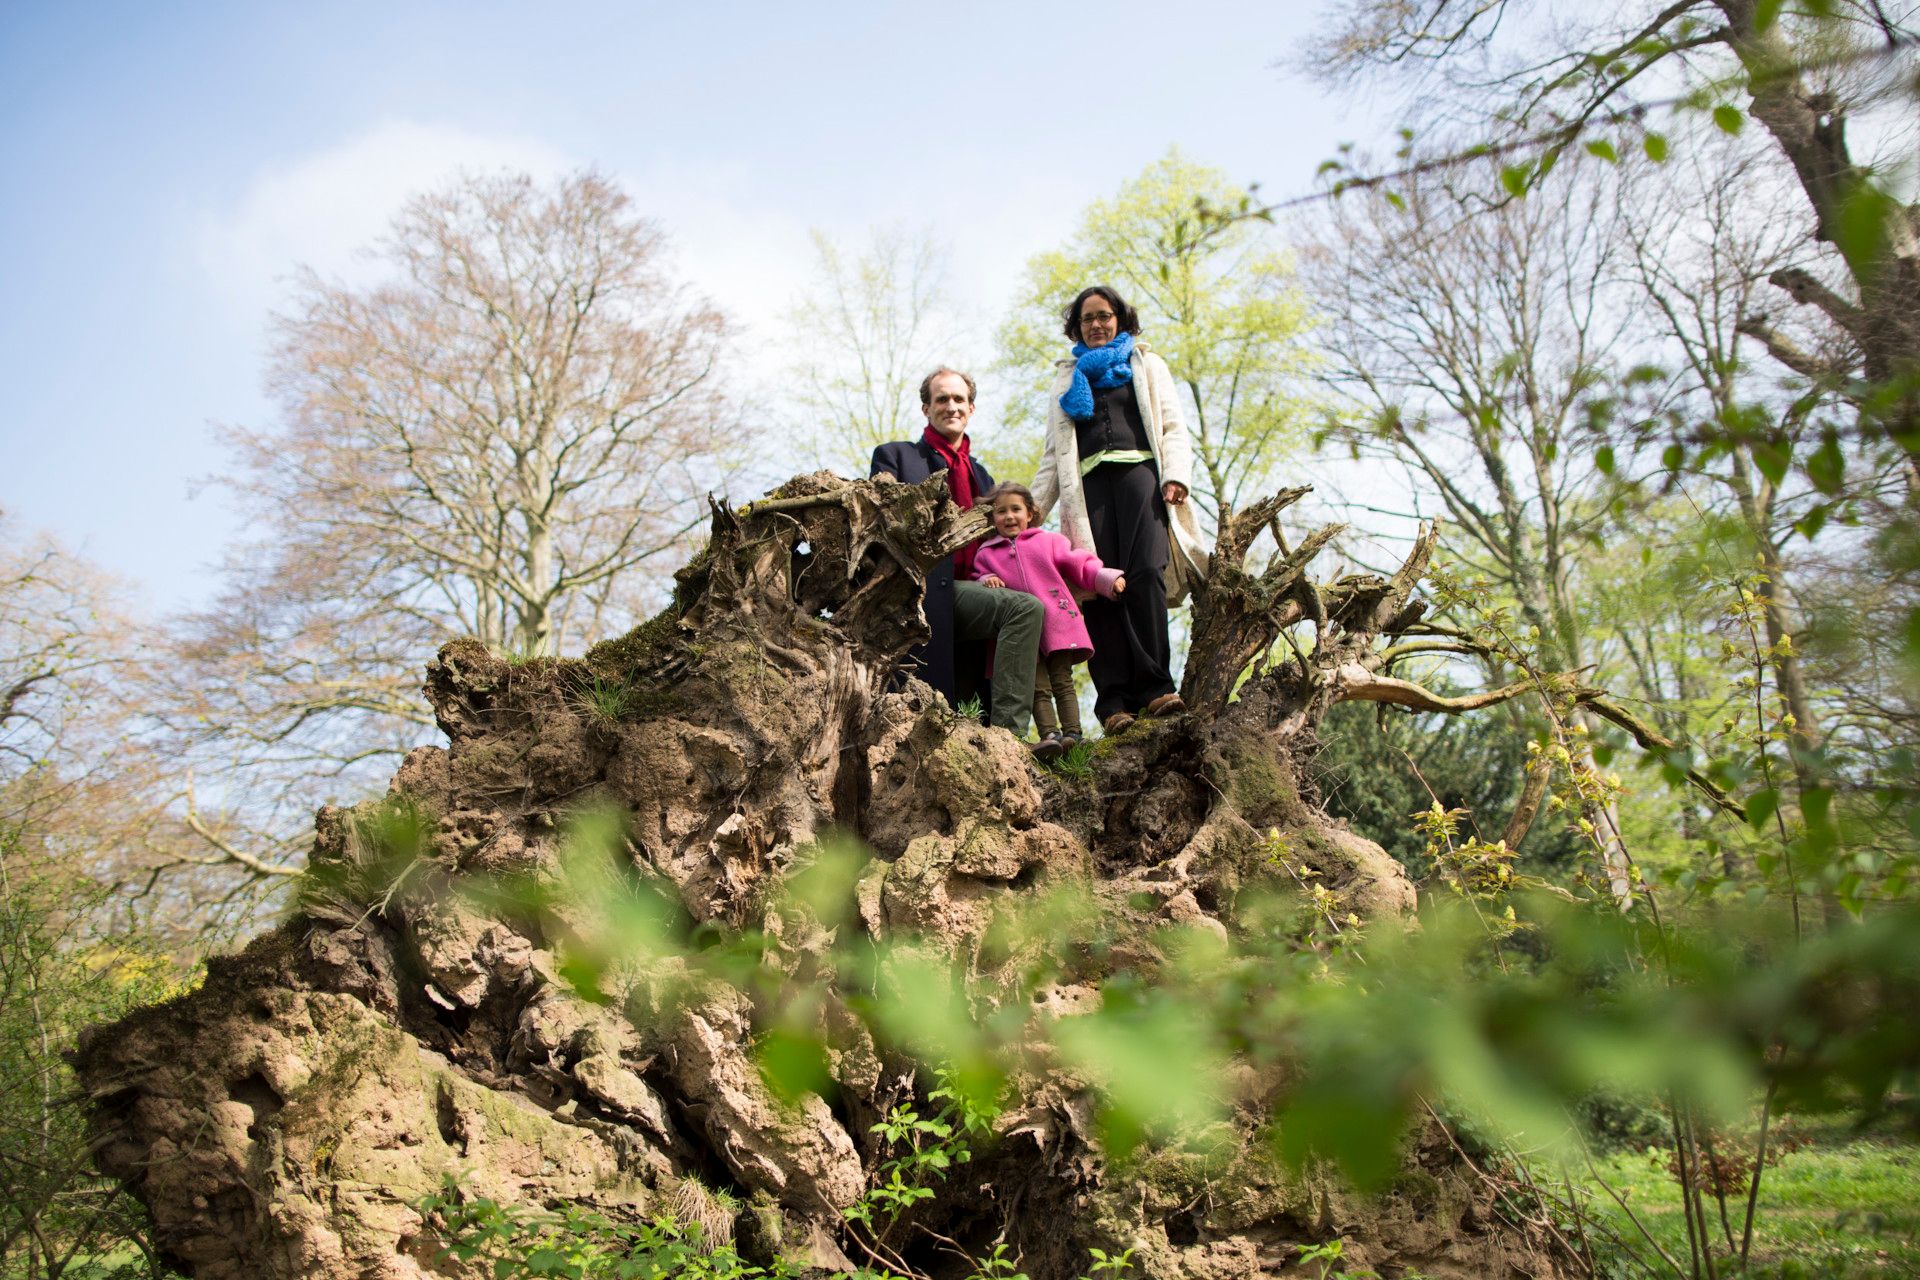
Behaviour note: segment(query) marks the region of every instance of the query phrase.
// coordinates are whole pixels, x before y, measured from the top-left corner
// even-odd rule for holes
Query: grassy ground
[[[1856,1133],[1841,1126],[1789,1122],[1785,1129],[1793,1148],[1764,1173],[1755,1221],[1751,1276],[1782,1280],[1841,1280],[1853,1277],[1920,1276],[1920,1145],[1891,1132]],[[1665,1151],[1619,1152],[1599,1162],[1600,1173],[1671,1256],[1687,1264],[1686,1226]],[[1736,1252],[1744,1219],[1745,1195],[1728,1201],[1727,1214],[1736,1248],[1727,1249],[1714,1200],[1707,1201],[1720,1259]],[[1601,1190],[1595,1189],[1594,1208],[1625,1236],[1645,1247],[1637,1229]],[[1623,1259],[1612,1259],[1612,1271],[1621,1276],[1646,1274]],[[1737,1268],[1721,1263],[1720,1275],[1738,1275]]]

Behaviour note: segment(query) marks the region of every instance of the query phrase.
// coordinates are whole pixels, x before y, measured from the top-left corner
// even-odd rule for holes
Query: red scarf
[[[924,431],[922,439],[945,461],[948,484],[953,501],[964,510],[970,510],[975,505],[974,480],[970,452],[970,438],[963,433],[957,447],[930,424]],[[954,556],[955,580],[965,579],[970,575],[978,540],[957,551]]]

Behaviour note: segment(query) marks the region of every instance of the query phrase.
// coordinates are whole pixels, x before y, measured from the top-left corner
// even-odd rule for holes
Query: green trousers
[[[1040,735],[1063,730],[1077,737],[1083,733],[1079,704],[1074,681],[1073,669],[1084,650],[1057,650],[1044,656],[1037,665],[1034,717]]]
[[[1044,607],[1037,597],[1009,588],[989,588],[968,580],[954,583],[954,621],[956,637],[977,641],[995,641],[989,722],[1024,737],[1030,724],[1038,647],[1044,620]]]

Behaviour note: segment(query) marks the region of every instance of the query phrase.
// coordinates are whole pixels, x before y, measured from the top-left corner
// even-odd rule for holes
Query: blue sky
[[[923,224],[952,244],[958,307],[987,335],[1028,255],[1064,240],[1080,211],[1174,146],[1276,196],[1311,190],[1313,169],[1342,141],[1368,138],[1366,103],[1325,92],[1284,66],[1314,14],[1310,5],[1108,3],[1080,8],[985,3],[971,6],[399,3],[31,5],[0,4],[0,387],[0,505],[25,529],[46,529],[134,583],[149,608],[178,609],[208,598],[222,551],[241,531],[221,491],[195,487],[226,464],[213,423],[271,424],[260,384],[267,318],[297,263],[352,276],[355,257],[409,195],[463,168],[517,167],[545,175],[590,164],[611,176],[672,235],[682,274],[745,324],[744,362],[778,340],[778,318],[809,273],[808,228],[853,240],[874,223]]]

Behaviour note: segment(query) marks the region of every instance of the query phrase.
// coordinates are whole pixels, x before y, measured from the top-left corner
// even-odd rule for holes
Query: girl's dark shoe
[[[1057,732],[1050,732],[1039,741],[1031,745],[1030,749],[1035,758],[1044,761],[1050,761],[1060,756],[1065,750],[1061,737]]]
[[[1060,736],[1063,751],[1069,750],[1081,744],[1083,740],[1082,735],[1076,732],[1063,731]]]

